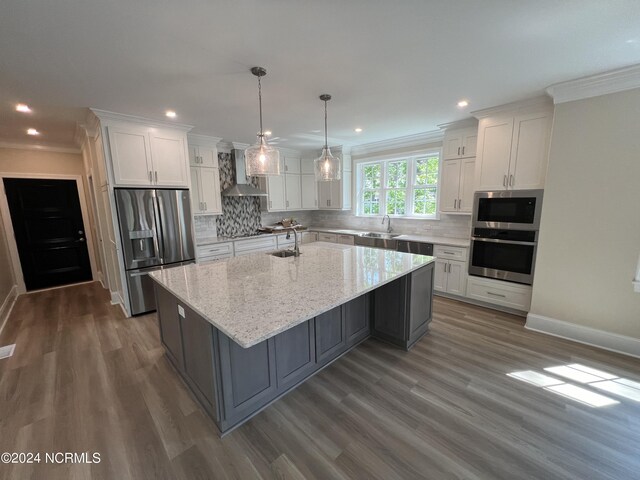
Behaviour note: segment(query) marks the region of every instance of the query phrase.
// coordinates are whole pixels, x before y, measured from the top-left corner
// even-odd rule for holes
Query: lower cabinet
[[[314,320],[312,319],[288,330],[280,334],[275,337],[276,365],[276,376],[278,388],[290,386],[303,379],[315,369],[316,361],[316,342]]]
[[[155,285],[155,293],[157,305],[158,319],[161,341],[165,348],[166,353],[174,365],[180,370],[184,370],[184,358],[182,345],[182,334],[180,320],[178,316],[177,299],[164,289]]]
[[[366,294],[355,299],[342,306],[344,310],[343,317],[345,320],[345,334],[347,347],[357,344],[366,338],[370,335],[370,315],[372,294]]]
[[[277,390],[275,352],[275,339],[271,338],[249,348],[243,348],[224,334],[219,334],[219,350],[220,378],[223,395],[223,417],[221,421],[223,431],[240,420],[250,415],[273,399]]]
[[[339,306],[316,317],[315,322],[316,348],[316,357],[319,364],[325,363],[341,353],[346,347],[345,325],[342,306]]]
[[[432,298],[434,275],[434,264],[429,264],[411,273],[380,287],[374,291],[373,308],[373,322],[372,331],[373,335],[403,348],[408,349],[428,331],[429,324],[432,318]]]

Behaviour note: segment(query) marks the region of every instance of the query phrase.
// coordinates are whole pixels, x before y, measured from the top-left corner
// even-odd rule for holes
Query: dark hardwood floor
[[[0,452],[100,452],[100,464],[22,465],[0,464],[0,479],[67,479],[74,478],[129,479],[375,478],[384,479],[428,478],[511,479],[631,479],[640,477],[640,403],[615,397],[620,404],[602,408],[593,408],[507,376],[508,372],[579,363],[640,382],[638,360],[524,330],[524,319],[437,297],[431,332],[408,353],[370,339],[229,435],[220,440],[213,424],[201,411],[163,355],[154,314],[127,320],[96,283],[20,296],[0,339],[0,345],[17,343],[14,356],[0,361]]]

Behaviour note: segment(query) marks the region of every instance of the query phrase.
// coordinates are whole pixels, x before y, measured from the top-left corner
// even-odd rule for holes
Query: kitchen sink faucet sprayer
[[[392,231],[390,215],[386,214],[383,217],[382,222],[383,226],[385,222],[385,218],[388,220],[387,225],[387,233],[393,232]]]

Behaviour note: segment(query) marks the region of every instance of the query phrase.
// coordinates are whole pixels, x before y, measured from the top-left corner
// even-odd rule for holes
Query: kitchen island
[[[433,279],[433,257],[357,246],[318,243],[304,245],[299,257],[278,258],[269,254],[259,253],[206,264],[191,265],[153,272],[161,339],[168,358],[223,434],[227,433],[370,336],[377,337],[407,350],[427,332],[431,318]]]

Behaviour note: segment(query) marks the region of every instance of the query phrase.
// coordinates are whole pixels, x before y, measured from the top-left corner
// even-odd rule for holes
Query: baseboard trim
[[[490,309],[522,317],[527,317],[527,312],[518,310],[503,306],[489,303],[463,296],[447,293],[449,292],[438,291],[434,290],[434,295],[455,300]]]
[[[579,325],[545,316],[529,313],[526,320],[525,328],[534,331],[566,339],[606,350],[638,358],[640,358],[640,339],[612,333],[601,330]]]
[[[17,298],[17,285],[14,285],[9,292],[7,296],[0,307],[0,334],[6,324],[11,312]]]

